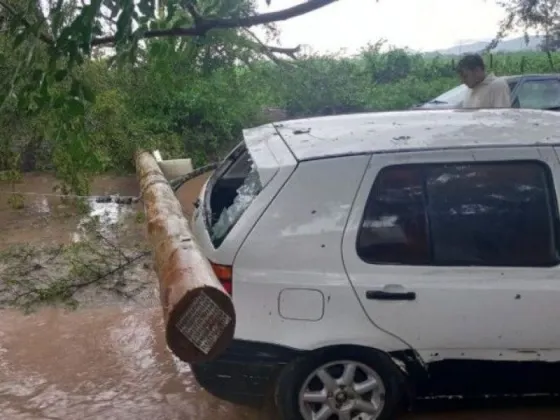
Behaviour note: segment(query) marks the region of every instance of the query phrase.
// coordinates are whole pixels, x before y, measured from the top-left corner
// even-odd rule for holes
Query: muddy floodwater
[[[34,174],[26,176],[23,183],[16,186],[17,191],[31,194],[23,195],[23,208],[15,209],[6,203],[12,186],[0,184],[0,419],[13,420],[63,419],[142,420],[258,420],[274,420],[276,415],[269,409],[257,410],[234,406],[208,395],[196,384],[187,365],[174,358],[166,348],[155,280],[144,240],[142,210],[138,205],[91,202],[90,212],[75,212],[70,204],[50,195],[54,181],[50,176]],[[455,407],[438,403],[423,404],[417,413],[406,416],[406,420],[519,420],[560,419],[560,410],[553,401],[539,402],[516,401],[512,403],[500,402],[501,409],[478,409],[467,406]],[[138,193],[134,177],[106,177],[96,180],[92,193],[103,195],[115,194],[134,195]],[[200,178],[179,190],[183,203],[192,203],[204,179]],[[33,313],[25,315],[20,307],[25,301]],[[101,259],[108,267],[101,266]]]

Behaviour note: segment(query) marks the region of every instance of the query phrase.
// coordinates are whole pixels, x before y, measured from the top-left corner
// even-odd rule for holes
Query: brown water
[[[88,217],[95,216],[99,217],[103,226],[109,227],[119,223],[126,225],[127,229],[121,230],[123,234],[128,235],[130,240],[143,240],[143,224],[134,223],[136,214],[142,210],[141,204],[131,205],[124,205],[113,203],[97,203],[93,199],[90,203],[92,209],[88,215],[77,214],[71,206],[63,203],[59,197],[51,196],[56,181],[52,176],[43,174],[26,174],[23,181],[16,185],[16,191],[24,194],[25,206],[22,210],[15,210],[11,208],[7,201],[12,189],[10,185],[0,183],[0,225],[2,229],[0,240],[0,248],[11,244],[22,243],[42,244],[49,243],[64,243],[79,240],[80,228]],[[106,195],[137,196],[139,192],[137,182],[134,176],[102,176],[94,180],[92,187],[92,195]],[[180,190],[179,195],[187,213],[192,212],[192,203],[196,199],[199,190],[207,176],[203,175],[190,181],[187,186]]]
[[[126,221],[134,215],[140,208],[139,206],[120,205],[112,203],[99,203],[91,202],[92,210],[89,215],[79,215],[70,205],[63,203],[59,197],[49,196],[53,193],[53,187],[56,183],[52,176],[40,174],[27,174],[22,183],[16,185],[16,191],[24,194],[25,207],[20,210],[13,209],[8,203],[8,199],[11,189],[10,185],[0,184],[0,222],[2,226],[2,232],[0,246],[4,247],[13,244],[21,243],[38,244],[67,243],[79,239],[80,228],[87,216],[99,216],[104,225],[111,225],[118,221]],[[134,177],[99,177],[93,184],[92,193],[102,195],[116,194],[125,195],[138,195],[138,189]],[[134,233],[142,232],[136,229]]]
[[[197,386],[189,372],[189,367],[172,357],[166,348],[162,332],[162,319],[159,309],[120,308],[83,309],[69,314],[52,308],[26,317],[11,311],[4,311],[0,320],[1,341],[0,352],[0,410],[2,418],[17,420],[48,419],[127,419],[144,420],[215,419],[258,419],[258,414],[247,409],[237,408],[208,396]]]
[[[189,367],[172,356],[165,345],[160,307],[149,297],[139,302],[99,300],[72,312],[57,308],[44,308],[28,316],[14,309],[0,309],[0,419],[12,420],[66,419],[139,420],[180,420],[187,419],[210,420],[273,420],[274,413],[233,406],[212,397],[199,388],[190,373]],[[41,244],[45,242],[66,243],[79,240],[80,225],[87,216],[75,214],[57,198],[26,197],[26,208],[16,211],[6,206],[4,197],[0,193],[0,247],[26,242]],[[560,409],[543,407],[507,408],[496,410],[466,410],[442,411],[437,405],[405,418],[409,420],[523,420],[560,419]],[[106,225],[122,223],[127,241],[143,241],[142,223],[136,223],[133,216],[139,209],[132,206],[126,208],[108,204],[92,209],[104,218]],[[100,194],[120,193],[125,195],[138,193],[133,177],[103,178],[96,181],[94,192]],[[30,192],[51,192],[52,178],[31,174],[19,190]],[[202,179],[181,189],[179,195],[184,203],[192,203]],[[154,287],[155,281],[150,270],[146,270],[147,279]],[[155,298],[155,287],[150,291]]]

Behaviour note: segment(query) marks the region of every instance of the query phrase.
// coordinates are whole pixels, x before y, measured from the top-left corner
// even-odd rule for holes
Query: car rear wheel
[[[277,385],[276,401],[283,420],[384,420],[393,418],[400,405],[402,393],[402,375],[388,356],[374,352],[352,351],[345,355],[329,353],[297,361],[282,372]]]

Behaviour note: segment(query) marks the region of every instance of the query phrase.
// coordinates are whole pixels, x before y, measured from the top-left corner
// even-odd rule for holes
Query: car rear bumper
[[[197,381],[205,390],[218,398],[238,404],[257,406],[263,405],[269,392],[282,368],[302,353],[301,351],[271,344],[239,340],[234,340],[228,349],[214,361],[192,364],[191,367]]]

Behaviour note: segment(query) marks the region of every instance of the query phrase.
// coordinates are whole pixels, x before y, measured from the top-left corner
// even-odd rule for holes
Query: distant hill
[[[540,46],[543,40],[543,36],[529,36],[529,43],[526,43],[525,37],[520,37],[502,41],[498,45],[492,52],[508,52],[531,51],[536,51],[540,49]],[[468,53],[480,52],[488,45],[491,39],[486,40],[482,40],[465,43],[448,48],[425,53],[424,55],[429,56],[440,55],[453,56]]]

